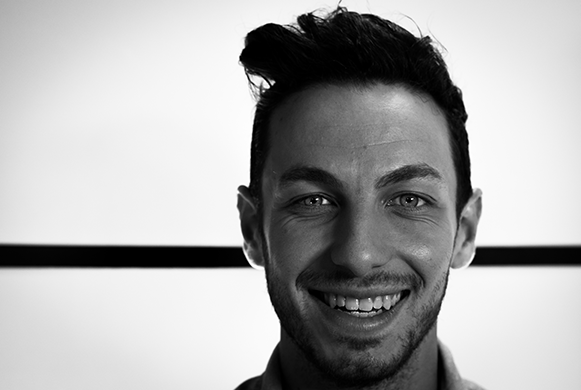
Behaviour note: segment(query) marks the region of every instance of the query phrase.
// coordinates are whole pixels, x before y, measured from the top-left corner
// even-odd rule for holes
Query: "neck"
[[[367,386],[346,386],[330,375],[322,371],[306,357],[304,353],[285,332],[281,330],[280,359],[282,374],[283,390],[335,389],[339,390],[410,390],[414,389],[431,390],[438,390],[438,346],[435,325],[426,336],[408,360],[399,370],[389,377]]]

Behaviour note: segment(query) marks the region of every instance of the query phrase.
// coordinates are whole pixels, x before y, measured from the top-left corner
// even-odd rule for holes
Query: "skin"
[[[469,263],[475,250],[474,240],[481,210],[481,193],[477,190],[458,216],[455,211],[456,179],[445,118],[431,98],[397,85],[374,84],[365,87],[327,85],[312,87],[293,95],[274,111],[270,125],[270,146],[262,178],[262,211],[257,208],[247,187],[240,187],[238,203],[246,255],[253,264],[265,267],[270,297],[281,322],[280,360],[286,389],[352,388],[437,389],[437,349],[436,320],[444,294],[450,267],[462,267]],[[322,293],[332,293],[361,298],[399,291],[405,296],[394,309],[373,318],[357,318],[330,308],[320,300]]]

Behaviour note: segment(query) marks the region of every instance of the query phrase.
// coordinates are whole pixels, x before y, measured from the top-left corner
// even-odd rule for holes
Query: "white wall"
[[[249,144],[253,105],[238,58],[246,32],[268,21],[288,23],[293,16],[325,5],[325,1],[165,1],[105,0],[97,2],[24,0],[0,2],[0,242],[33,243],[212,245],[240,245],[235,204],[236,186],[248,181]],[[485,211],[479,239],[482,245],[538,245],[581,244],[581,202],[574,201],[581,188],[577,167],[581,166],[581,120],[579,116],[581,77],[581,2],[568,0],[536,1],[351,1],[342,3],[358,11],[370,10],[415,28],[403,15],[411,16],[423,31],[438,38],[448,50],[447,58],[455,80],[463,88],[469,113],[475,184],[485,191]]]

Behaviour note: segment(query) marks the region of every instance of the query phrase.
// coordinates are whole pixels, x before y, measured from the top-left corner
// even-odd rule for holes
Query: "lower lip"
[[[340,310],[333,309],[318,299],[311,296],[322,315],[323,321],[336,332],[343,333],[352,337],[360,336],[368,337],[389,331],[395,321],[397,320],[400,309],[407,301],[408,296],[404,297],[392,308],[377,315],[370,317],[357,317]]]

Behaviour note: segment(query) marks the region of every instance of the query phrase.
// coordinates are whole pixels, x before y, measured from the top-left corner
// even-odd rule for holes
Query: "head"
[[[418,38],[393,23],[372,15],[361,15],[339,9],[323,18],[310,14],[299,16],[297,26],[264,25],[249,34],[240,59],[251,81],[259,75],[267,85],[251,82],[258,96],[252,139],[250,188],[241,187],[238,203],[247,256],[253,263],[265,266],[270,296],[282,326],[281,350],[286,354],[302,357],[327,379],[344,384],[369,384],[396,376],[413,362],[419,367],[428,354],[420,347],[435,338],[435,323],[445,291],[449,268],[467,265],[474,251],[474,240],[480,213],[480,194],[471,189],[467,134],[465,130],[466,114],[459,89],[453,85],[443,61],[428,37]]]
[[[250,32],[246,38],[246,45],[240,56],[240,61],[244,67],[257,101],[252,134],[250,191],[259,206],[262,199],[261,180],[269,148],[269,126],[272,112],[292,94],[317,84],[337,84],[372,85],[377,83],[402,85],[410,90],[430,96],[445,116],[447,122],[453,159],[457,178],[456,211],[460,212],[472,194],[470,175],[470,162],[466,124],[467,116],[460,89],[453,84],[443,59],[429,36],[418,37],[394,23],[371,14],[359,14],[339,8],[325,17],[319,17],[312,13],[299,16],[296,25],[284,26],[273,24],[267,24]]]

